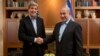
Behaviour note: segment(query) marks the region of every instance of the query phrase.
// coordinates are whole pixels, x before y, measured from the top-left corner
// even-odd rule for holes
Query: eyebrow
[[[60,14],[67,14],[64,12],[60,12]]]

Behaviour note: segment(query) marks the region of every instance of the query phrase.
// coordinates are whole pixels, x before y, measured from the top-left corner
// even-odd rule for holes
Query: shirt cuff
[[[36,39],[38,38],[34,38],[34,42],[36,42]]]

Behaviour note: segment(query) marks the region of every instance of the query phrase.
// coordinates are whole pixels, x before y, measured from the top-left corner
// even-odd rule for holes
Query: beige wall
[[[60,16],[59,18],[60,14],[60,9],[64,4],[65,6],[65,0],[38,0],[39,8],[39,12],[40,16],[44,19],[45,26],[48,28],[49,27],[54,27],[55,24],[59,21],[60,21]]]
[[[4,0],[0,0],[0,56],[3,56],[3,8],[2,4],[3,2],[2,1]]]

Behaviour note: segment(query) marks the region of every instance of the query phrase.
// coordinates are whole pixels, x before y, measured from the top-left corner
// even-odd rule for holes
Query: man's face
[[[62,8],[60,12],[60,16],[62,21],[63,21],[67,20],[69,16],[69,12],[66,8]]]
[[[38,6],[30,6],[28,10],[29,14],[29,15],[33,17],[37,15],[37,10],[38,12],[37,7]]]

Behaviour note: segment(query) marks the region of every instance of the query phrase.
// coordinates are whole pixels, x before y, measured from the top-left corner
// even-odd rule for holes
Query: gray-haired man
[[[38,39],[38,37],[45,38],[45,29],[43,21],[43,19],[37,16],[37,13],[38,9],[37,11],[38,4],[34,3],[36,2],[31,2],[28,7],[28,11],[29,15],[26,17],[20,20],[20,23],[18,32],[19,40],[23,42],[23,52],[22,56],[43,56],[44,54],[44,52],[47,47],[48,46],[44,44],[40,45],[36,43],[38,43],[37,37]]]
[[[38,43],[40,44],[45,43],[51,43],[52,41],[56,41],[56,56],[82,56],[82,51],[83,53],[82,48],[83,50],[82,36],[82,30],[81,26],[77,23],[71,20],[72,18],[70,14],[69,8],[65,6],[61,9],[60,14],[60,16],[62,21],[56,24],[53,32],[52,37],[44,38],[46,39],[39,38],[40,43],[39,41]]]

